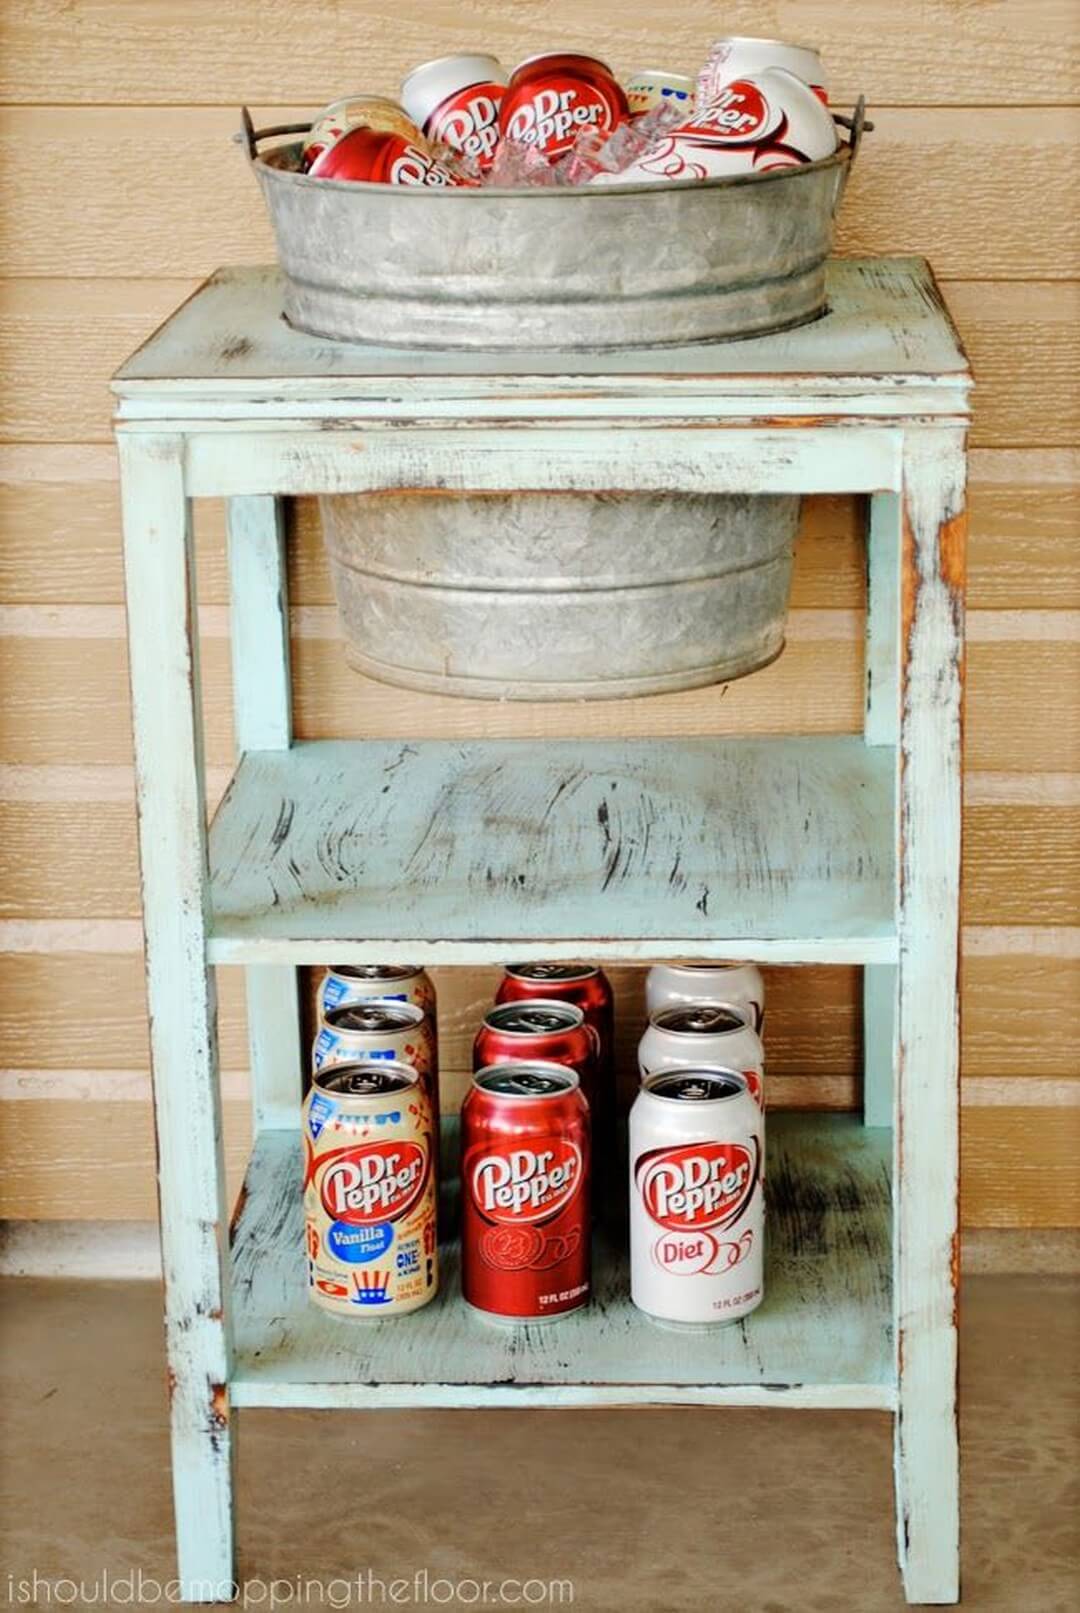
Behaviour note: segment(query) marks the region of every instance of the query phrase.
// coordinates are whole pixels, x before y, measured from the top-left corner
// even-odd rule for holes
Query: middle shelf
[[[316,741],[244,755],[211,827],[211,962],[471,962],[587,955],[600,961],[684,954],[719,958],[752,955],[766,962],[887,962],[895,959],[895,751],[852,736],[611,741]]]

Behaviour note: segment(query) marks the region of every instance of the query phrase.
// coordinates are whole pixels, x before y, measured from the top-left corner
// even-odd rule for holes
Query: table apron
[[[807,426],[774,430],[728,426],[580,428],[444,428],[319,431],[192,432],[183,434],[186,490],[191,497],[231,497],[258,493],[284,495],[356,493],[383,489],[444,488],[450,490],[684,491],[690,493],[874,493],[900,489],[903,429],[896,426]]]

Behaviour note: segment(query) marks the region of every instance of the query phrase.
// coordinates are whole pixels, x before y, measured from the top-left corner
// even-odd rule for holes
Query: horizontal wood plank
[[[5,846],[5,876],[0,892],[0,918],[135,917],[139,912],[139,885],[134,816],[131,804],[121,801],[98,802],[75,799],[53,802],[0,800],[0,842]],[[971,924],[1070,925],[1080,911],[1080,807],[1064,805],[1033,806],[999,802],[966,807],[964,815],[964,922]],[[85,833],[88,819],[93,823],[93,834]]]
[[[962,914],[964,923],[997,923],[1074,924],[1080,911],[1080,807],[973,806],[968,805],[964,814],[964,838]]]
[[[0,280],[0,365],[10,380],[0,400],[0,442],[105,442],[108,438],[112,406],[104,381],[120,358],[140,343],[196,285],[196,279],[35,279]],[[971,440],[976,447],[1069,446],[1075,443],[1080,406],[1073,383],[1080,344],[1076,286],[1034,280],[992,283],[953,280],[943,288],[979,378]]]
[[[1062,1227],[1076,1225],[1080,1218],[1080,1110],[1074,1107],[1056,1110],[990,1107],[961,1113],[961,1177],[960,1210],[962,1225],[974,1226]]]
[[[8,178],[0,205],[0,222],[7,244],[3,272],[12,276],[109,276],[120,262],[132,277],[202,276],[222,263],[272,261],[275,247],[262,196],[232,136],[239,124],[235,108],[0,106],[0,152]],[[974,115],[964,107],[875,108],[874,127],[839,216],[837,250],[847,255],[921,253],[930,258],[939,276],[964,276],[977,264],[980,278],[1059,280],[1076,272],[1080,187],[1072,155],[1079,128],[1068,111],[995,107]],[[296,104],[253,108],[257,127],[297,121]],[[139,162],[116,164],[116,152],[139,152]],[[32,166],[19,160],[27,148],[36,154]],[[1043,204],[1048,190],[1057,198],[1051,210]],[[170,228],[148,227],[156,219]]]
[[[4,1166],[0,1179],[0,1216],[31,1219],[140,1220],[155,1217],[153,1125],[149,1103],[93,1101],[62,1103],[29,1099],[5,1105]],[[1080,1113],[1077,1109],[982,1107],[962,1111],[962,1222],[969,1227],[1054,1227],[1080,1222]],[[225,1142],[231,1196],[238,1190],[251,1140],[248,1104],[232,1099],[224,1104]]]
[[[985,450],[973,456],[970,492],[969,609],[1077,609],[1080,605],[1080,462],[1066,450],[1021,456],[1005,450]],[[55,447],[8,449],[19,461],[6,469],[0,454],[0,527],[6,535],[0,558],[0,603],[121,603],[123,598],[118,491],[113,474],[85,480],[60,478]],[[792,605],[796,609],[857,607],[864,595],[861,500],[824,498],[806,499],[797,550]],[[296,605],[331,604],[333,597],[315,499],[289,501],[291,597]],[[196,511],[199,595],[208,604],[228,601],[223,505],[218,501],[199,501]],[[112,451],[103,447],[71,452],[76,473],[80,454],[103,456],[96,470],[111,468]]]
[[[844,100],[864,91],[877,103],[946,104],[1066,103],[1075,96],[1075,63],[1069,49],[1071,0],[983,0],[975,7],[951,0],[922,0],[916,17],[886,0],[863,0],[857,30],[833,0],[728,0],[720,14],[710,0],[679,0],[663,9],[628,9],[623,0],[592,0],[587,12],[571,0],[548,0],[543,7],[505,5],[497,0],[471,0],[464,21],[459,0],[428,0],[405,10],[384,0],[367,4],[360,38],[335,0],[310,0],[299,23],[291,0],[264,0],[255,8],[189,0],[181,14],[166,0],[71,0],[60,8],[50,0],[24,0],[4,8],[0,25],[0,97],[9,101],[220,103],[232,107],[242,99],[274,99],[287,84],[291,95],[315,108],[337,94],[360,89],[395,94],[402,73],[411,65],[469,44],[496,52],[507,65],[561,41],[602,52],[623,72],[652,60],[691,71],[719,31],[813,40],[824,50],[834,95]],[[1020,41],[1025,61],[1038,64],[1038,72],[1019,71]],[[197,70],[193,71],[192,40],[198,40]]]
[[[526,741],[319,743],[245,754],[210,829],[210,956],[218,961],[268,959],[264,944],[281,947],[283,956],[329,961],[327,936],[340,939],[332,951],[346,960],[425,955],[445,945],[449,962],[480,961],[497,941],[525,958],[561,953],[580,938],[590,954],[611,957],[613,939],[635,941],[646,956],[657,945],[719,957],[754,937],[759,956],[804,961],[879,958],[893,947],[894,848],[886,803],[892,786],[892,757],[849,736],[820,741],[802,736],[769,743],[753,738],[598,743],[559,739],[539,748]]]
[[[150,1103],[84,1100],[75,1104],[33,1099],[4,1104],[4,1168],[0,1175],[0,1217],[51,1220],[156,1220],[155,1157],[153,1115]],[[250,1108],[245,1102],[235,1100],[224,1104],[224,1132],[230,1201],[239,1190],[251,1144]]]
[[[149,1056],[142,965],[134,954],[0,954],[0,1070],[147,1069]],[[970,956],[963,961],[962,1070],[964,1077],[1071,1078],[1080,1075],[1080,959],[1020,956]],[[767,969],[769,1070],[779,1076],[856,1076],[861,1067],[861,975],[855,967]],[[441,1053],[447,1071],[468,1068],[476,1026],[495,989],[499,972],[491,967],[434,971],[439,997]],[[247,1055],[242,974],[234,968],[217,970],[222,1067],[229,1072],[246,1069]],[[609,970],[616,995],[620,1068],[631,1070],[643,1018],[643,969]],[[311,993],[319,972],[306,970]]]
[[[777,663],[754,677],[700,691],[622,701],[565,704],[479,702],[419,694],[376,683],[347,669],[338,640],[306,637],[293,640],[297,737],[471,738],[482,732],[490,737],[673,737],[700,734],[856,732],[862,716],[861,647],[853,638],[792,641]],[[7,695],[0,721],[0,764],[131,763],[126,653],[120,638],[0,637],[0,676]],[[967,766],[974,770],[1010,773],[1080,771],[1080,706],[1073,695],[1080,675],[1080,643],[1043,637],[1036,642],[997,640],[971,643],[968,657]],[[204,704],[208,761],[218,768],[232,762],[230,687],[227,640],[211,636],[203,645]]]

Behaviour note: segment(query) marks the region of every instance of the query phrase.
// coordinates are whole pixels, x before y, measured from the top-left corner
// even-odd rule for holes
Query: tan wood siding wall
[[[25,0],[0,12],[0,141],[4,155],[0,285],[0,662],[0,836],[5,849],[0,905],[0,1213],[11,1216],[136,1218],[153,1213],[153,1156],[141,966],[116,478],[106,378],[121,358],[216,264],[273,255],[259,196],[230,137],[245,99],[263,122],[311,109],[340,89],[393,90],[403,67],[473,38],[512,60],[556,39],[608,51],[617,66],[694,60],[722,17],[733,29],[819,39],[827,51],[839,106],[866,92],[876,124],[845,205],[839,243],[846,252],[923,252],[934,262],[973,358],[979,385],[973,433],[963,990],[963,1217],[968,1226],[1049,1226],[1080,1223],[1080,549],[1077,543],[1077,186],[1073,0],[952,0],[778,3],[677,0],[663,12],[624,0],[536,5],[519,0],[417,0],[411,7],[261,0],[226,7],[207,0]],[[313,506],[302,500],[292,513],[297,726],[301,734],[576,734],[855,730],[860,717],[862,579],[857,500],[818,500],[805,509],[788,652],[767,673],[723,689],[590,708],[508,707],[422,698],[363,681],[343,669]],[[859,975],[855,969],[771,970],[770,1076],[783,1104],[849,1106],[859,1099]],[[231,726],[222,510],[208,505],[197,512],[211,792],[221,790],[230,760]],[[235,1172],[248,1129],[241,980],[220,970],[227,1141]],[[452,1092],[464,1083],[472,1024],[494,971],[441,973],[444,1059]],[[631,1059],[642,973],[619,973],[624,1059]]]

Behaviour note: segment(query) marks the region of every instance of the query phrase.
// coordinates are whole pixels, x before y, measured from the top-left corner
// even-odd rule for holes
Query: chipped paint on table
[[[831,263],[828,314],[811,326],[741,343],[620,353],[411,354],[315,340],[284,325],[276,270],[220,270],[123,367],[116,380],[172,1412],[174,1497],[180,1574],[189,1600],[208,1599],[233,1576],[233,1428],[238,1404],[369,1406],[676,1403],[894,1408],[898,1547],[908,1600],[942,1604],[958,1597],[956,1363],[957,999],[965,433],[971,373],[928,266],[916,258]],[[777,1119],[769,1142],[776,1225],[768,1299],[759,1314],[715,1339],[659,1333],[629,1308],[618,1250],[598,1267],[602,1303],[555,1328],[497,1332],[463,1315],[450,1281],[434,1308],[362,1335],[311,1310],[303,1299],[293,1169],[300,1046],[294,968],[305,961],[493,961],[515,955],[647,960],[668,953],[867,965],[865,1125],[847,1117]],[[340,742],[292,746],[284,549],[277,496],[387,487],[869,494],[867,711],[863,736],[534,745]],[[190,500],[229,497],[238,770],[206,841]],[[258,1134],[229,1267],[211,963],[248,965]],[[892,1153],[891,1262],[885,1249]]]
[[[784,1114],[770,1120],[766,1300],[749,1318],[726,1327],[679,1332],[650,1322],[629,1300],[625,1226],[619,1218],[595,1240],[593,1303],[557,1323],[516,1327],[485,1322],[461,1303],[457,1241],[441,1248],[441,1292],[433,1302],[406,1318],[352,1324],[318,1310],[308,1299],[299,1185],[303,1150],[299,1133],[264,1133],[248,1171],[246,1200],[233,1245],[236,1360],[232,1390],[238,1404],[375,1407],[405,1404],[441,1405],[764,1404],[891,1408],[894,1403],[890,1225],[891,1133],[862,1128],[855,1117]]]
[[[640,938],[657,955],[773,941],[793,958],[824,960],[894,954],[894,844],[890,833],[894,752],[843,738],[638,741],[313,742],[244,756],[211,829],[214,960],[352,957],[363,947],[375,958],[384,942],[440,944],[442,961],[495,960],[552,941],[601,943],[607,956]]]

